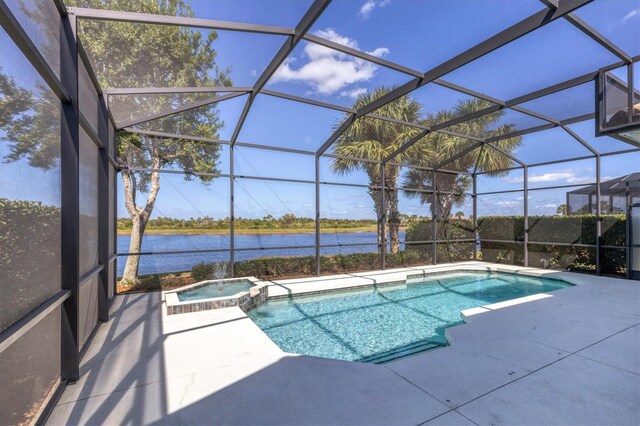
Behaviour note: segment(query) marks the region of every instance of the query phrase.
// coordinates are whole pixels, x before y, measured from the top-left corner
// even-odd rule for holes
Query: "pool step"
[[[419,341],[398,347],[388,351],[368,356],[357,360],[359,362],[381,364],[395,360],[427,350],[445,346],[446,344],[430,341]]]

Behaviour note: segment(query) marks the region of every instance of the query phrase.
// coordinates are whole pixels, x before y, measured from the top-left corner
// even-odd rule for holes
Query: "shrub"
[[[552,268],[586,271],[595,271],[596,253],[595,247],[581,247],[575,245],[595,245],[597,220],[596,215],[574,215],[572,216],[529,216],[529,265],[534,266],[541,266],[541,260],[547,260]],[[480,255],[483,261],[523,265],[524,260],[524,216],[490,216],[478,218],[478,231],[482,242]],[[601,244],[608,246],[626,246],[626,217],[622,215],[603,215],[601,223],[602,231]],[[438,221],[438,239],[452,240],[462,238],[473,238],[473,228],[470,220],[449,220],[442,222]],[[600,254],[603,274],[624,274],[626,270],[626,253],[624,249],[602,249]],[[472,252],[474,246],[454,242],[438,245],[438,262],[463,259]],[[427,241],[432,239],[431,220],[413,223],[408,227],[406,241]],[[503,240],[507,242],[494,242],[486,240]],[[428,251],[430,246],[423,249]]]
[[[229,262],[208,262],[206,263],[199,263],[193,266],[191,271],[191,275],[194,281],[201,281],[214,279],[219,278],[225,278],[228,274],[227,272],[229,268]]]
[[[596,215],[575,215],[571,216],[529,216],[529,266],[541,266],[541,260],[546,260],[552,268],[594,272],[596,267],[596,247],[581,247],[575,245],[595,245],[597,220]],[[520,216],[496,217],[479,218],[479,230],[481,239],[507,239],[520,242],[524,241],[524,218]],[[482,242],[482,252],[483,260],[495,262],[522,264],[524,260],[523,245],[518,243],[504,243]],[[601,245],[625,246],[626,242],[626,217],[622,215],[603,215],[602,220],[602,228]],[[624,249],[601,249],[601,265],[604,274],[624,274],[626,270],[626,254]]]
[[[0,197],[0,266],[0,282],[2,286],[3,302],[10,299],[12,301],[2,305],[8,307],[0,319],[0,329],[21,317],[40,303],[47,295],[52,296],[56,290],[55,282],[59,282],[60,270],[61,220],[60,209],[55,206],[47,206],[37,202],[11,200]]]
[[[473,222],[468,219],[445,219],[436,221],[437,237],[438,241],[447,241],[447,243],[441,243],[437,245],[437,261],[441,263],[469,260],[473,259],[473,254],[474,242],[457,242],[454,240],[464,240],[475,239],[473,228]],[[432,229],[433,223],[431,219],[413,222],[407,227],[405,240],[410,242],[413,241],[432,241]],[[407,251],[417,251],[425,254],[428,258],[429,263],[432,263],[432,243],[426,243],[422,244],[411,244],[407,245]]]
[[[596,245],[596,229],[597,219],[595,215],[575,215],[571,216],[529,216],[529,242],[548,242]],[[524,216],[491,216],[478,219],[478,228],[482,239],[524,241]],[[602,232],[601,241],[602,245],[611,245],[624,246],[626,239],[626,217],[622,215],[603,215],[602,220]]]
[[[117,293],[148,291],[163,290],[168,290],[184,286],[192,283],[195,281],[189,272],[175,272],[177,273],[155,274],[143,275],[139,276],[138,280],[134,282],[126,282],[122,280],[117,282]]]
[[[260,278],[265,278],[284,277],[306,275],[310,275],[314,272],[315,258],[312,256],[293,256],[291,257],[266,257],[236,262],[235,261],[234,272],[236,276],[254,276]]]
[[[407,249],[407,250],[396,252],[398,253],[391,253],[386,256],[386,267],[391,268],[395,268],[411,266],[431,263],[431,258],[430,254],[416,250]]]
[[[234,272],[236,276],[253,276],[263,279],[271,279],[306,276],[312,276],[315,272],[315,256],[291,256],[289,257],[267,257],[235,262]],[[320,267],[323,274],[335,274],[376,269],[381,267],[379,252],[369,252],[367,253],[359,253],[328,255],[320,256]],[[427,263],[430,257],[416,251],[407,250],[396,253],[386,255],[386,266],[390,268],[408,266]],[[193,266],[192,275],[194,281],[198,281],[211,278],[211,274],[204,276],[213,268],[213,263],[200,263]]]

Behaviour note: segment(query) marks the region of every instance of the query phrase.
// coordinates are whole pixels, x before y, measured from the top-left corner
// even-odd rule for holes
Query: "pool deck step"
[[[357,360],[359,362],[378,364],[382,364],[402,358],[431,349],[446,346],[444,343],[428,341],[418,341],[402,346],[397,347],[391,350],[368,356]]]

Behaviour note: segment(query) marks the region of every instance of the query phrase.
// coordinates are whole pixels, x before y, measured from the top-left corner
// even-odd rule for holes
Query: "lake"
[[[235,251],[235,261],[252,259],[260,257],[283,256],[315,256],[315,249],[273,249],[273,247],[292,246],[315,246],[315,233],[305,234],[238,235],[235,236],[235,249],[252,248],[258,247],[262,250],[242,251]],[[229,235],[179,235],[147,235],[143,237],[142,252],[228,249],[230,242]],[[205,262],[217,262],[230,260],[228,251],[218,253],[202,253],[145,255],[141,256],[139,274],[163,273],[185,271],[189,271],[194,264]],[[377,239],[376,232],[354,232],[350,233],[321,233],[321,244],[325,245],[346,244],[359,244],[376,243]],[[345,254],[361,252],[375,252],[378,248],[374,245],[366,246],[330,247],[320,249],[322,255],[335,254]],[[130,236],[126,235],[118,235],[118,253],[125,253],[129,251]],[[118,257],[117,273],[120,277],[124,270],[125,256]],[[404,242],[405,232],[400,231],[400,240]]]

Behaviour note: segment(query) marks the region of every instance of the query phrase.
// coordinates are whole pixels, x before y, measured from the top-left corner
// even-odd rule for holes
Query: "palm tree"
[[[453,207],[462,205],[466,198],[465,194],[472,185],[472,180],[467,174],[438,172],[436,176],[436,198],[429,192],[407,192],[408,196],[420,197],[421,203],[430,204],[432,212],[436,218],[449,218]],[[448,170],[464,172],[474,171],[486,173],[490,176],[505,176],[509,171],[502,171],[513,166],[513,162],[509,157],[490,147],[480,147],[442,167]],[[433,156],[421,162],[414,158],[411,163],[433,168],[443,162],[456,156],[476,143],[476,141],[443,133],[434,132],[421,139],[417,144],[428,146],[423,150],[433,153]],[[508,134],[514,131],[514,126],[509,124],[498,125],[504,114],[502,110],[446,128],[458,134],[485,138],[491,136]],[[453,109],[441,111],[429,116],[424,120],[424,124],[429,125],[440,123],[485,109],[493,104],[480,99],[459,101]],[[402,185],[407,187],[423,189],[432,189],[433,174],[430,170],[412,169],[406,175]],[[517,136],[493,142],[494,145],[504,152],[511,153],[521,144],[521,138]]]
[[[472,185],[472,179],[468,174],[456,173],[436,172],[435,194],[428,192],[407,192],[407,196],[418,197],[423,204],[429,204],[433,215],[438,220],[442,220],[442,226],[438,227],[438,239],[448,240],[452,238],[467,237],[469,233],[474,231],[459,224],[449,223],[452,208],[463,204],[466,199],[466,193]],[[504,176],[509,172],[504,170],[512,167],[513,161],[506,155],[493,148],[482,146],[444,165],[446,170],[465,172],[471,171],[484,172],[491,176]],[[463,137],[433,132],[417,143],[427,145],[425,150],[435,154],[420,165],[433,168],[468,149],[477,142]],[[446,128],[459,134],[485,138],[490,136],[507,134],[514,131],[514,125],[498,124],[505,113],[501,110]],[[454,109],[440,112],[427,117],[424,123],[429,126],[485,109],[493,104],[479,99],[473,100],[459,101]],[[430,190],[433,186],[433,171],[413,168],[406,174],[402,184],[406,187]],[[512,153],[521,143],[521,137],[510,137],[492,143],[503,152]],[[456,244],[448,244],[438,248],[438,256],[443,256],[448,261],[454,260],[458,257]],[[412,164],[421,164],[415,160]]]
[[[351,125],[337,141],[334,150],[335,154],[345,157],[367,160],[380,161],[392,153],[409,139],[415,136],[421,130],[416,128],[364,116],[360,118]],[[373,200],[378,222],[378,243],[383,244],[382,221],[386,212],[389,231],[390,252],[394,253],[399,251],[399,237],[400,215],[398,209],[398,186],[400,167],[389,163],[385,168],[385,179],[386,194],[384,206],[380,189],[382,184],[380,163],[378,163],[341,158],[335,158],[332,163],[333,172],[344,175],[360,170],[367,173],[369,180],[369,193]],[[375,113],[390,118],[410,122],[417,122],[420,117],[420,105],[409,96],[405,96],[378,109]],[[394,162],[401,165],[410,158],[425,162],[432,156],[428,151],[428,145],[417,145],[405,151]],[[373,92],[360,95],[351,107],[357,110],[383,96],[393,89],[382,87]]]

